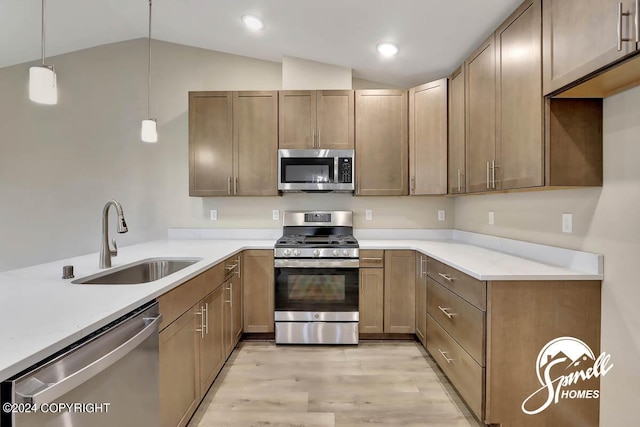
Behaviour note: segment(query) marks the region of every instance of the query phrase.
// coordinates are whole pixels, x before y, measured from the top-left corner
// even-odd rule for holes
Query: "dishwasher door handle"
[[[46,403],[50,403],[86,382],[121,359],[132,351],[153,334],[157,332],[160,323],[162,319],[162,314],[155,317],[144,317],[145,327],[125,342],[108,353],[89,364],[72,373],[59,381],[55,383],[41,383],[47,387],[31,394],[23,394],[16,391],[16,403],[27,403],[35,405],[40,405]]]

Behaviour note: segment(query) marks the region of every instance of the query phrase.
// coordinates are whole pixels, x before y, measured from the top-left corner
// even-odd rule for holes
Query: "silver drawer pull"
[[[359,258],[362,260],[373,261],[383,261],[383,258],[376,258],[368,257]]]
[[[450,282],[454,280],[454,277],[448,275],[443,273],[438,273],[438,275],[442,277],[448,281],[450,281]]]
[[[442,350],[438,349],[438,350],[442,356],[446,361],[449,365],[450,364],[455,360],[447,357],[446,354],[449,352],[443,352]]]
[[[231,265],[225,266],[226,270],[230,271],[236,268],[238,264],[235,264]]]
[[[442,307],[438,305],[438,307],[450,320],[454,315],[455,317],[456,313],[450,313],[447,311],[451,309],[449,308]]]

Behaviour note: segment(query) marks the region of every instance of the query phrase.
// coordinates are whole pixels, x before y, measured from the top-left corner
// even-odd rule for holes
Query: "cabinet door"
[[[359,331],[361,334],[368,333],[384,333],[383,317],[384,311],[384,268],[360,268],[359,273],[360,288],[359,295]]]
[[[233,288],[232,284],[233,278],[231,277],[224,282],[223,289],[223,296],[224,300],[223,311],[223,335],[224,359],[226,360],[231,353],[235,344],[234,341],[233,318]]]
[[[233,98],[234,150],[234,173],[233,191],[235,195],[248,196],[260,196],[277,195],[277,160],[278,138],[278,117],[277,92],[234,92]]]
[[[543,52],[544,80],[543,87],[545,95],[555,91],[623,57],[636,49],[634,24],[635,2],[631,0],[623,0],[623,12],[632,12],[622,18],[622,38],[628,38],[634,41],[621,43],[621,50],[618,50],[618,0],[543,0]]]
[[[416,253],[416,257],[415,296],[415,312],[416,319],[415,328],[417,337],[419,338],[424,347],[426,345],[426,328],[427,322],[426,318],[427,310],[427,291],[426,256],[418,253]]]
[[[220,286],[207,296],[200,304],[200,310],[204,315],[204,331],[199,333],[200,341],[200,382],[201,398],[205,395],[224,363],[223,351],[222,328],[223,295],[224,287]]]
[[[449,194],[460,194],[466,192],[465,175],[465,98],[465,77],[464,66],[461,66],[451,75],[449,83],[449,130],[448,165],[448,182]]]
[[[491,170],[495,157],[495,114],[496,78],[494,35],[493,35],[465,62],[466,94],[466,132],[467,192],[487,191],[494,188],[491,184]]]
[[[356,94],[356,195],[408,195],[408,144],[407,133],[408,129],[407,112],[408,108],[407,91],[397,90],[358,90]]]
[[[355,124],[354,91],[348,90],[344,90],[328,91],[317,91],[317,147],[327,149],[353,149],[355,136],[354,128]]]
[[[274,263],[272,250],[248,250],[243,252],[242,266],[244,305],[244,332],[251,333],[270,333],[274,332]]]
[[[233,176],[232,148],[233,144],[232,92],[189,92],[189,170],[190,174],[189,189],[189,195],[202,197],[231,195],[231,187],[230,182]]]
[[[414,251],[406,250],[389,250],[385,252],[384,287],[384,333],[415,333],[415,271],[416,264]]]
[[[409,131],[410,153],[410,195],[424,195],[447,194],[447,78],[412,88],[409,93]]]
[[[233,347],[237,344],[241,337],[243,332],[243,287],[241,273],[241,266],[239,263],[238,268],[231,281],[231,286],[232,290],[231,297],[232,320],[233,328],[232,337]],[[242,260],[239,254],[237,257],[238,263]]]
[[[200,306],[196,306],[182,315],[174,322],[160,333],[159,366],[160,410],[161,427],[168,427],[185,426],[198,405],[200,398],[198,375],[198,358],[200,334],[195,331],[200,325],[200,320],[197,313]]]
[[[316,91],[279,91],[279,140],[278,147],[281,149],[311,149],[315,148],[316,140]]]
[[[538,186],[543,186],[543,113],[541,47],[541,17],[540,0],[524,2],[514,13],[496,32],[497,58],[497,77],[498,81],[496,104],[497,114],[496,157],[500,166],[496,173],[498,178],[497,189],[511,189]]]

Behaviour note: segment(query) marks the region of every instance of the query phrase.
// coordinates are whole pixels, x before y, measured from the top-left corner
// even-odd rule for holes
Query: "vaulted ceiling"
[[[522,0],[197,0],[153,0],[153,38],[171,42],[279,62],[286,55],[352,68],[355,77],[407,87],[447,75],[505,18]],[[146,37],[148,29],[148,0],[47,0],[47,57],[118,41]],[[0,68],[39,59],[41,46],[40,20],[41,0],[0,0]],[[381,58],[374,49],[380,41],[389,41],[399,44],[399,54],[392,58]],[[265,28],[257,33],[247,29],[241,21],[242,14],[252,14],[264,20]]]

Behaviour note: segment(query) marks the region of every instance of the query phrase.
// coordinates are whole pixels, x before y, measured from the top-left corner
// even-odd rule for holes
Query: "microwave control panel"
[[[338,174],[338,183],[352,183],[352,172],[353,168],[352,166],[353,158],[349,157],[340,157],[338,160],[339,169]]]

